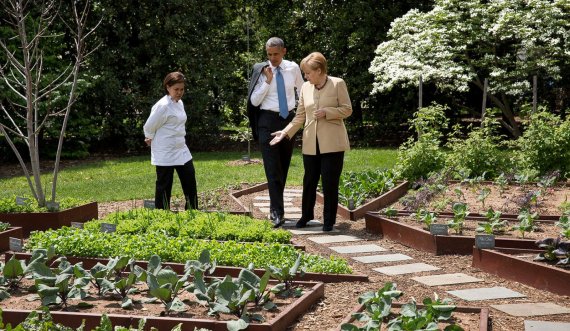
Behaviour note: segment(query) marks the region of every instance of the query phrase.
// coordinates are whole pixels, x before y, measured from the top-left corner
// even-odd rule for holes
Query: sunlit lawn
[[[154,196],[155,169],[150,163],[150,156],[135,156],[88,163],[67,168],[60,172],[58,182],[57,197],[71,197],[102,202],[149,198]],[[265,182],[265,175],[262,164],[237,165],[233,166],[229,162],[241,159],[241,152],[193,152],[199,191],[207,191],[240,183],[248,183],[252,184]],[[396,162],[397,149],[352,149],[345,154],[344,171],[356,171],[371,170],[381,168],[391,168]],[[0,197],[9,197],[15,195],[29,195],[29,190],[27,182],[24,177],[0,178]],[[294,154],[289,173],[287,184],[298,186],[302,184],[303,169],[301,152],[297,149]],[[173,189],[173,195],[181,195],[181,190],[176,174]],[[51,174],[42,178],[43,182],[50,186],[45,190],[50,192],[51,184]],[[260,153],[253,153],[251,157],[261,159]]]

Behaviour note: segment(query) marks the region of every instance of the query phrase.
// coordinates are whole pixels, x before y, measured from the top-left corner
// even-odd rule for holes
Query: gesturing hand
[[[288,135],[283,131],[277,131],[273,133],[270,135],[275,137],[270,141],[269,145],[270,144],[271,146],[275,145],[285,138]]]

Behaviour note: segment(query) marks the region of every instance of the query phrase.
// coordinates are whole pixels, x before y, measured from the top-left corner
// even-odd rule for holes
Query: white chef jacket
[[[173,166],[182,165],[193,158],[185,142],[185,125],[187,117],[182,100],[174,102],[168,94],[157,102],[152,108],[151,113],[144,126],[144,133],[146,138],[152,139],[151,146],[151,164],[157,166]]]

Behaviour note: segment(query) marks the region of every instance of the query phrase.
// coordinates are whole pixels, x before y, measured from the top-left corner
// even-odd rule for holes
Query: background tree
[[[489,78],[489,98],[503,113],[503,125],[515,138],[521,134],[515,118],[516,107],[531,90],[530,77],[535,74],[540,76],[544,84],[561,79],[561,67],[567,65],[570,53],[568,53],[570,24],[568,17],[570,5],[569,0],[536,0],[492,1],[470,0],[437,0],[433,9],[425,13],[415,8],[394,21],[388,35],[390,39],[379,45],[369,71],[375,76],[374,93],[388,91],[397,86],[417,86],[421,74],[425,82],[433,82],[437,88],[444,91],[464,93],[475,87],[482,90],[484,79]]]
[[[43,1],[1,0],[4,22],[0,44],[0,48],[3,52],[2,58],[5,62],[0,67],[0,79],[4,88],[9,92],[4,92],[0,105],[4,114],[0,120],[0,131],[17,157],[28,181],[32,195],[37,201],[40,207],[46,206],[46,198],[41,179],[39,138],[43,129],[51,125],[55,119],[61,120],[61,125],[54,164],[51,194],[51,202],[55,201],[59,162],[68,119],[77,96],[80,82],[80,70],[87,52],[85,41],[92,31],[86,29],[90,6],[90,2],[86,1],[83,7],[78,8],[76,1],[68,8],[59,6],[59,1]],[[25,142],[29,156],[31,174],[20,152],[14,143],[12,136]],[[59,11],[71,10],[72,21],[59,21]],[[71,44],[64,43],[66,35],[58,32],[65,31],[72,40]]]

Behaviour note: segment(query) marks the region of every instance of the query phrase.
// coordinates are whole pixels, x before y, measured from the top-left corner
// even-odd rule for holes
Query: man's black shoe
[[[274,215],[273,222],[274,225],[273,228],[278,228],[285,223],[285,220],[283,216],[278,215]]]
[[[306,221],[302,219],[300,219],[295,225],[296,228],[305,228],[307,225],[308,221]]]
[[[326,232],[329,232],[333,230],[333,226],[331,225],[324,225],[322,230]]]

